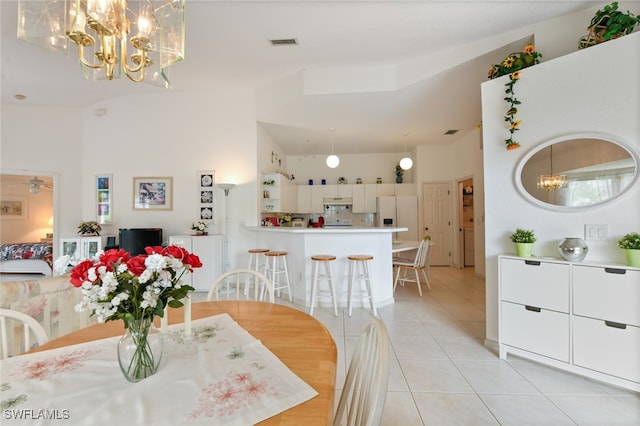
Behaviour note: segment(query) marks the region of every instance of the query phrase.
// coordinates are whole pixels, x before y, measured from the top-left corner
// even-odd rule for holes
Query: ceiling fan
[[[21,184],[29,186],[29,193],[37,194],[41,192],[42,188],[49,190],[53,190],[53,185],[47,183],[43,180],[39,178],[35,176],[31,179],[29,179],[25,182]]]

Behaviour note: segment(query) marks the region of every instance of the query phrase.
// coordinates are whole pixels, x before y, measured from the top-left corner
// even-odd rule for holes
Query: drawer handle
[[[536,307],[527,305],[525,305],[525,309],[529,311],[536,312],[541,312],[541,308]]]
[[[604,321],[606,326],[621,329],[626,329],[627,325],[625,324],[609,321]]]
[[[529,260],[525,260],[524,262],[526,265],[539,266],[541,265],[541,262],[539,261]]]
[[[616,274],[622,274],[622,275],[626,274],[626,269],[612,268],[605,268],[605,272],[607,273]]]

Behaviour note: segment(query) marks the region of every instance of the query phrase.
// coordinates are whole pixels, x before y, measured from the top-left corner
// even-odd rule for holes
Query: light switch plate
[[[585,241],[604,240],[608,237],[608,224],[585,224]]]

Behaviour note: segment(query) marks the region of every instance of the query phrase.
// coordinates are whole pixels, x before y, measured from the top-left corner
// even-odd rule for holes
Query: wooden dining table
[[[272,303],[249,301],[194,302],[191,307],[193,320],[226,313],[244,329],[257,339],[288,367],[294,373],[317,391],[318,395],[304,402],[257,424],[261,425],[324,425],[331,424],[334,412],[334,402],[337,356],[336,344],[326,327],[315,318],[294,308]],[[97,324],[74,332],[51,341],[31,351],[38,352],[121,335],[124,329],[122,321],[112,321],[102,324]],[[184,308],[168,309],[169,325],[184,322]],[[158,320],[155,326],[160,327]]]

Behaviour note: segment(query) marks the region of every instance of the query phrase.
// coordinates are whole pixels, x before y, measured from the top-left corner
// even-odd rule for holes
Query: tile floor
[[[431,291],[424,291],[421,298],[413,284],[398,288],[395,295],[396,303],[380,309],[380,315],[388,328],[392,349],[389,385],[382,425],[395,426],[450,425],[640,425],[640,394],[613,387],[512,356],[505,361],[483,346],[485,334],[485,301],[484,280],[476,277],[471,267],[464,270],[435,266],[431,271]],[[371,318],[369,309],[354,309],[352,317],[348,317],[346,309],[340,310],[337,319],[330,308],[315,309],[314,315],[324,323],[333,335],[339,351],[337,386],[341,389],[350,357],[350,348]],[[276,299],[279,304],[285,299]]]

